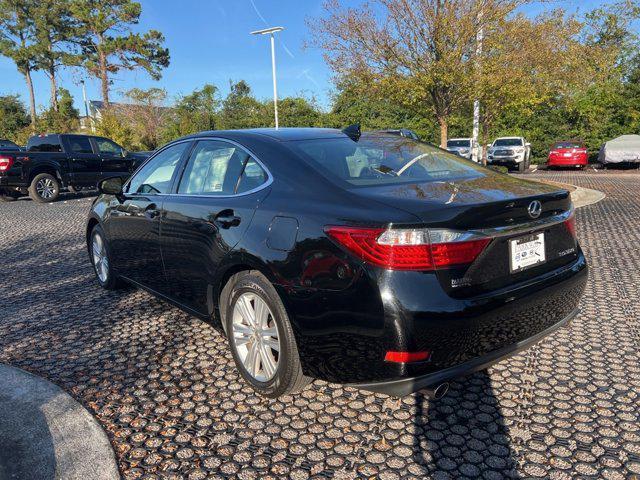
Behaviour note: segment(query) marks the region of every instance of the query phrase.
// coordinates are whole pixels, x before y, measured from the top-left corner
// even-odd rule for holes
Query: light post
[[[252,35],[270,35],[272,64],[273,84],[274,109],[275,123],[275,128],[278,129],[279,127],[278,117],[277,94],[276,68],[275,53],[275,44],[274,33],[284,30],[284,27],[272,27],[270,28],[251,32]]]

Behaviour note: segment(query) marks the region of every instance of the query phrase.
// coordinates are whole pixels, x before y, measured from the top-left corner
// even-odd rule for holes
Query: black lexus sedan
[[[576,239],[573,209],[567,190],[501,174],[415,139],[381,132],[360,134],[358,127],[341,130],[308,128],[204,132],[172,142],[153,154],[129,179],[104,179],[90,213],[86,233],[89,252],[100,286],[112,290],[124,282],[136,285],[223,330],[240,374],[258,393],[272,398],[299,390],[315,378],[399,396],[423,389],[435,396],[442,395],[451,379],[480,370],[539,341],[574,317],[587,279],[587,264]]]

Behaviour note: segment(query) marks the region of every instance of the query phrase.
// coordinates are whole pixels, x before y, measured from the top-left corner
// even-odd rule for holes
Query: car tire
[[[521,173],[525,171],[526,169],[526,160],[523,159],[523,161],[518,163],[517,167],[517,171]]]
[[[294,333],[285,308],[273,285],[259,272],[254,270],[241,272],[235,275],[229,280],[233,284],[227,289],[229,297],[224,321],[230,348],[237,368],[244,380],[260,395],[271,398],[275,398],[301,390],[313,380],[303,374]]]
[[[101,226],[96,225],[90,233],[88,247],[89,254],[96,278],[101,287],[107,290],[114,290],[125,286],[122,281],[114,272],[112,264],[112,257],[106,236]]]
[[[55,201],[58,197],[60,192],[60,184],[57,178],[49,173],[41,173],[34,177],[29,187],[29,195],[32,200],[39,203],[47,203]]]

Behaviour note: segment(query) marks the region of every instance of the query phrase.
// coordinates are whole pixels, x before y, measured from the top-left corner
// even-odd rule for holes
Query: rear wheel
[[[280,298],[275,289],[263,275],[256,271],[246,271],[235,275],[230,280],[233,284],[230,290],[230,296],[224,321],[230,346],[235,363],[242,377],[255,391],[264,396],[274,398],[299,391],[312,380],[303,375],[296,342],[288,316]]]
[[[33,201],[41,203],[46,203],[55,201],[58,197],[60,192],[60,184],[55,176],[48,173],[42,173],[35,176],[32,181],[29,188],[29,195]]]

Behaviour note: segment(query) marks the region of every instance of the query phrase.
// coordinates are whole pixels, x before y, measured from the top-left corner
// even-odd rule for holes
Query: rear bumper
[[[500,361],[526,349],[537,343],[547,336],[569,323],[580,311],[576,308],[567,316],[555,324],[543,331],[526,339],[504,347],[461,364],[422,376],[377,382],[349,384],[351,386],[361,389],[396,396],[408,395],[422,389],[434,388],[440,384],[484,369]]]
[[[578,157],[564,158],[550,157],[547,162],[547,166],[556,166],[560,167],[569,166],[586,166],[588,163],[588,159],[585,155],[585,157]]]

